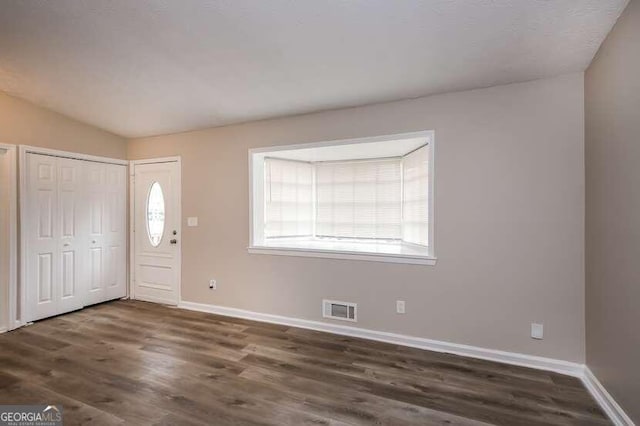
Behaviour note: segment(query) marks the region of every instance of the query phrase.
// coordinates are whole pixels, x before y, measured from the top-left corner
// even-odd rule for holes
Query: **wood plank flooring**
[[[578,379],[553,373],[295,328],[194,312],[136,301],[115,301],[39,322],[0,336],[0,404],[17,403],[63,404],[65,424],[248,425],[510,425],[605,425],[610,424]]]

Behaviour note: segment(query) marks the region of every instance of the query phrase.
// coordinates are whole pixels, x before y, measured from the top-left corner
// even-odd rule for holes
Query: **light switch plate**
[[[187,220],[187,226],[192,227],[194,227],[198,226],[198,217],[188,217]]]
[[[531,337],[534,339],[543,339],[543,324],[536,323],[532,323],[531,326]]]

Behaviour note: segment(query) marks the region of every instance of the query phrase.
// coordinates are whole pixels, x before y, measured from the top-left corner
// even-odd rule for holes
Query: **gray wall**
[[[584,120],[583,73],[531,82],[217,128],[179,134],[131,140],[127,149],[130,160],[180,154],[183,159],[183,217],[199,216],[199,228],[183,228],[182,298],[186,300],[321,321],[321,298],[359,302],[359,327],[580,362],[584,362]],[[435,227],[437,266],[429,266],[248,254],[249,225],[247,150],[257,147],[424,130],[435,129],[436,168]],[[529,337],[532,320],[545,323],[545,339],[537,342]],[[395,299],[407,300],[407,314],[395,314]],[[210,277],[218,279],[218,291],[207,289]]]
[[[124,159],[127,151],[127,139],[78,121],[10,95],[0,92],[0,143],[17,145],[21,144],[80,153]]]
[[[632,0],[601,48],[585,75],[586,159],[586,298],[587,364],[611,394],[636,422],[640,423],[640,157],[640,1]]]

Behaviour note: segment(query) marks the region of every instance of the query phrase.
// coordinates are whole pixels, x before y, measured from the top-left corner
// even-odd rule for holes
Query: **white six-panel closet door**
[[[88,210],[88,237],[86,271],[86,276],[88,280],[88,289],[85,305],[95,304],[103,301],[126,296],[126,253],[125,208],[126,169],[124,166],[96,163],[87,163],[85,170],[86,183],[87,187],[86,196]]]
[[[55,315],[126,295],[126,167],[29,153],[26,160],[27,171],[26,206],[26,223],[23,227],[26,243],[26,256],[25,293],[27,304],[27,319],[31,321]]]

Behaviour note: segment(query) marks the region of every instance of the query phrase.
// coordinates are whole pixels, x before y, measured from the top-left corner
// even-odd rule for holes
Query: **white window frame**
[[[357,260],[428,265],[435,265],[437,260],[435,255],[434,234],[435,227],[434,218],[435,179],[435,139],[433,130],[359,138],[277,146],[249,149],[248,154],[249,184],[249,220],[250,238],[248,248],[248,253],[259,254]],[[395,254],[316,249],[273,247],[266,246],[260,241],[256,241],[257,235],[264,235],[262,215],[264,207],[264,162],[254,161],[255,154],[262,154],[280,151],[354,144],[390,141],[401,139],[418,138],[424,137],[430,141],[429,158],[428,239],[428,253],[424,255]]]

